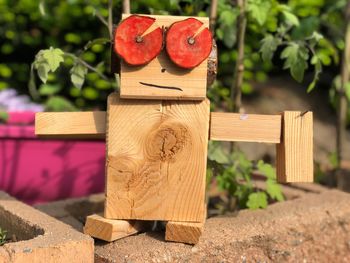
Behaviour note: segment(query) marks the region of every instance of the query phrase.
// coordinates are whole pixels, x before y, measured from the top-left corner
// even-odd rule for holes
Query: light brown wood
[[[108,99],[107,128],[106,193],[105,218],[177,221],[202,222],[204,209],[206,167],[209,118],[209,100],[199,102],[187,101],[170,101],[136,100],[119,99],[118,94],[111,94]]]
[[[181,222],[169,221],[166,226],[166,229],[165,240],[170,241],[185,243],[192,244],[197,244],[199,241],[200,237],[202,234],[204,227],[204,223],[202,222],[197,223],[189,222]]]
[[[102,111],[97,111],[95,112],[46,112],[36,113],[35,120],[35,134],[42,137],[73,138],[104,138],[105,134],[106,112]]]
[[[191,70],[181,68],[172,63],[164,49],[158,57],[154,59],[148,64],[144,66],[130,66],[123,62],[121,62],[121,84],[120,93],[121,98],[163,99],[180,100],[203,100],[206,98],[207,76],[207,60],[203,61],[200,65]],[[152,15],[150,16],[156,18],[156,23],[161,27],[168,27],[173,23],[187,18],[189,17],[173,16],[160,16]],[[169,87],[176,87],[181,89],[181,90],[153,87],[142,84],[143,83]],[[204,23],[209,28],[209,19],[204,17],[197,17],[197,19]],[[124,19],[130,15],[125,14],[121,17]]]
[[[96,238],[107,241],[113,241],[128,236],[135,234],[146,229],[148,223],[140,221],[117,220],[107,219],[102,216],[103,215],[94,214],[86,217],[86,222],[84,228],[84,233],[93,237]]]
[[[282,139],[281,143],[276,145],[277,155],[277,162],[276,166],[278,182],[313,182],[313,112],[308,112],[302,115],[301,112],[295,111],[288,111],[283,113],[282,121],[283,125]]]
[[[210,122],[210,140],[229,141],[255,142],[266,143],[279,143],[281,135],[281,115],[268,115],[246,114],[216,112],[212,112]]]

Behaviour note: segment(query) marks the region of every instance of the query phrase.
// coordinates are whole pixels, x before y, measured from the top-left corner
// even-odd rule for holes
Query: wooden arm
[[[273,143],[280,143],[281,131],[281,115],[267,115],[245,114],[211,112],[210,135],[209,140],[228,141],[241,141],[250,142]],[[106,112],[101,111],[95,112],[48,112],[36,114],[35,129],[36,136],[44,137],[69,138],[104,138],[106,129]]]
[[[282,115],[268,115],[246,114],[214,112],[211,113],[210,133],[209,138],[210,140],[225,141],[257,142],[264,143],[280,143],[281,139]]]
[[[40,137],[70,138],[89,138],[94,139],[105,138],[106,126],[106,111],[97,111],[95,112],[47,112],[37,113],[35,119],[35,134]]]

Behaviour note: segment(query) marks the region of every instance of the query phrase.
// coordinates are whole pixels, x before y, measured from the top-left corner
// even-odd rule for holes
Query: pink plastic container
[[[34,131],[34,113],[29,112],[10,113],[7,124],[0,125],[0,189],[5,191],[19,199],[29,204],[40,203],[67,198],[83,196],[104,191],[105,155],[105,141],[77,140],[62,140],[40,139],[36,138]]]

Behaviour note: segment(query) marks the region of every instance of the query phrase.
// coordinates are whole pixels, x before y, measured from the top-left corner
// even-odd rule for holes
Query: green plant
[[[231,153],[226,152],[218,143],[209,142],[208,160],[207,181],[209,184],[214,177],[220,189],[225,190],[236,199],[240,209],[247,207],[251,209],[265,208],[268,204],[268,199],[273,200],[280,201],[284,200],[280,186],[276,181],[276,175],[275,171],[270,164],[266,164],[261,160],[255,164],[246,158],[246,156],[240,151],[235,151]],[[264,190],[255,188],[251,176],[254,171],[258,171],[262,175],[266,177],[266,189]]]
[[[2,229],[0,226],[0,246],[4,245],[6,242],[7,235],[7,231]]]

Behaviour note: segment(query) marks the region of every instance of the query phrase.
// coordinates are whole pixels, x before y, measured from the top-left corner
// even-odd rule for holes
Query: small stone
[[[192,253],[197,253],[199,251],[197,247],[194,247],[191,249]]]
[[[24,250],[23,248],[23,253],[31,253],[32,251],[32,249],[30,248],[25,248]]]

